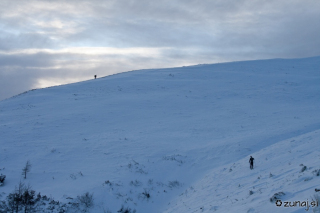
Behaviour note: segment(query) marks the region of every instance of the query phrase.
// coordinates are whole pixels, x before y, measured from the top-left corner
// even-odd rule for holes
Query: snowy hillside
[[[192,66],[188,67],[134,71],[72,84],[30,91],[0,102],[0,173],[6,175],[4,185],[0,187],[0,200],[5,200],[21,182],[31,186],[33,190],[61,202],[48,212],[59,212],[57,206],[64,203],[69,212],[78,212],[85,207],[70,204],[78,202],[77,197],[87,192],[93,193],[94,205],[87,210],[93,212],[231,212],[305,212],[305,207],[278,207],[269,199],[276,193],[283,192],[282,201],[311,201],[320,185],[316,170],[320,168],[320,57],[288,60],[281,59]],[[32,164],[26,178],[21,174],[28,160]],[[251,154],[255,159],[255,169],[250,171],[248,161]]]

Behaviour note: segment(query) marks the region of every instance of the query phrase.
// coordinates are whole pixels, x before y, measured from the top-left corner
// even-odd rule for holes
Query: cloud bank
[[[201,1],[197,0],[175,0],[149,1],[145,0],[133,1],[122,0],[54,1],[45,0],[37,1],[33,0],[25,1],[21,0],[13,1],[5,0],[0,2],[0,100],[33,88],[63,84],[93,78],[93,75],[104,76],[125,71],[148,68],[170,67],[197,64],[269,58],[284,58],[307,57],[320,55],[320,23],[320,0],[290,0],[274,1],[230,0]]]

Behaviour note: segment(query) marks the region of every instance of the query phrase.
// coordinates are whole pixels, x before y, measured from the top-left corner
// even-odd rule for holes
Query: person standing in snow
[[[251,171],[253,168],[253,163],[254,159],[251,155],[249,160],[250,166]]]
[[[97,77],[97,75],[94,75],[95,80]]]

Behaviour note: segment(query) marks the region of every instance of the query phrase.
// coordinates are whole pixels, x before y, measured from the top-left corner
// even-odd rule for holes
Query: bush
[[[93,206],[93,193],[91,194],[88,192],[86,192],[86,193],[80,196],[77,196],[77,199],[80,205],[84,206],[85,209],[89,208]]]
[[[169,181],[168,186],[168,187],[172,189],[172,188],[177,187],[178,187],[182,184],[178,183],[180,182],[176,180],[174,181]]]
[[[136,186],[137,187],[142,185],[142,183],[140,181],[136,180],[135,181],[131,181],[130,184],[131,185]]]
[[[151,196],[149,192],[145,189],[143,193],[142,194],[144,197],[145,198],[149,199]]]
[[[313,171],[313,174],[317,176],[320,176],[320,169],[317,169]]]
[[[307,166],[303,165],[303,167],[302,167],[300,172],[302,173],[303,172],[306,170],[307,170]]]
[[[53,200],[53,198],[49,198],[46,196],[41,196],[39,192],[36,196],[35,190],[32,190],[30,186],[26,186],[21,182],[16,187],[13,193],[11,193],[7,196],[6,200],[0,201],[0,213],[39,213],[49,212],[54,213],[65,213],[70,209],[77,210],[73,204],[73,203],[64,204],[58,201]]]
[[[29,159],[26,163],[26,164],[22,170],[22,175],[23,173],[25,180],[27,176],[27,173],[29,173],[31,169],[31,165]]]
[[[4,183],[4,181],[6,177],[6,175],[1,174],[0,177],[0,185],[1,187]]]
[[[284,192],[277,192],[279,193],[275,193],[270,199],[270,202],[274,202],[281,199],[285,194]]]
[[[23,210],[26,213],[31,212],[35,212],[36,204],[39,201],[35,195],[35,191],[31,189],[31,187],[30,186],[26,186],[22,183],[20,182],[18,186],[13,193],[10,193],[7,197],[7,202],[3,202],[1,206],[0,210],[4,212],[19,212]]]
[[[128,206],[126,209],[123,205],[120,209],[121,210],[116,211],[119,213],[136,213],[136,210],[132,210],[131,212],[131,210]]]

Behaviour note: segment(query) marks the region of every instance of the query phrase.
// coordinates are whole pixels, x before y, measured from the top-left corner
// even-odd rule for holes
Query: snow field
[[[0,172],[7,176],[5,183],[1,188],[2,199],[12,192],[20,180],[31,185],[34,190],[62,202],[66,202],[86,192],[93,193],[95,205],[90,212],[116,212],[123,206],[139,212],[189,212],[206,211],[235,212],[240,209],[247,212],[287,211],[270,203],[269,198],[275,193],[282,191],[286,193],[285,199],[306,199],[315,186],[316,177],[312,176],[312,170],[317,168],[318,150],[317,146],[320,112],[320,88],[319,57],[305,59],[253,61],[163,69],[134,71],[73,84],[30,91],[0,102]],[[28,159],[33,166],[25,181],[20,173]],[[256,160],[256,168],[252,171],[248,170],[248,158],[251,154]],[[301,162],[309,168],[303,173],[299,174]],[[305,182],[304,177],[314,177]],[[253,193],[249,196],[250,189]]]

